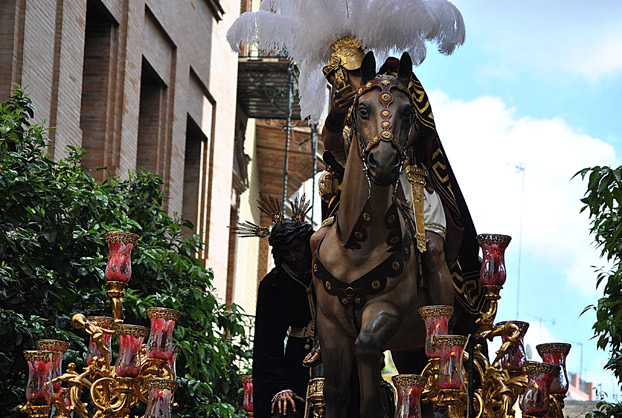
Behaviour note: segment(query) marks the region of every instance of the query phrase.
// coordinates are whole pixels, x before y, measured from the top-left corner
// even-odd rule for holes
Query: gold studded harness
[[[345,282],[333,276],[322,262],[319,256],[319,245],[313,261],[313,271],[316,278],[321,281],[327,293],[337,297],[342,305],[350,310],[352,319],[354,319],[354,309],[362,307],[368,295],[375,295],[380,293],[385,289],[388,277],[396,277],[403,272],[405,263],[409,260],[412,250],[412,241],[411,234],[407,228],[403,235],[400,226],[399,214],[397,201],[391,205],[384,218],[384,226],[390,230],[385,242],[390,246],[387,252],[391,254],[376,267],[361,277],[350,283]]]

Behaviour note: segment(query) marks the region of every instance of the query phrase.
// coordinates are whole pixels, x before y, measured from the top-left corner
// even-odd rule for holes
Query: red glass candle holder
[[[115,231],[106,232],[104,236],[109,248],[109,256],[105,274],[108,281],[118,281],[127,283],[131,276],[131,252],[138,239],[138,235],[132,233]]]
[[[248,413],[252,413],[254,409],[253,400],[253,388],[252,375],[245,375],[241,376],[241,380],[243,387],[244,392],[243,395],[243,409]]]
[[[515,320],[513,321],[503,321],[496,324],[496,326],[504,326],[509,322],[513,323],[519,328],[520,336],[516,347],[511,348],[500,361],[502,368],[512,372],[522,372],[524,364],[527,359],[524,344],[524,337],[529,327],[529,323]],[[507,342],[510,336],[503,334],[502,339],[504,343]]]
[[[167,360],[171,359],[173,348],[173,332],[175,324],[181,317],[181,313],[176,310],[158,307],[147,309],[147,314],[151,321],[151,331],[147,345],[147,356],[150,358],[155,358]]]
[[[148,402],[144,418],[171,418],[171,409],[172,397],[178,386],[177,381],[160,378],[149,378],[146,383],[149,394]]]
[[[494,285],[501,286],[505,283],[506,277],[506,270],[504,258],[505,251],[511,240],[510,236],[498,234],[481,234],[476,237],[478,242],[483,252],[480,274],[483,285]]]
[[[569,388],[569,384],[566,367],[566,359],[571,348],[571,344],[565,343],[548,343],[537,345],[536,348],[543,360],[543,362],[559,366],[560,370],[559,374],[553,378],[550,389],[550,393],[555,394],[566,394]]]
[[[553,378],[559,375],[559,366],[546,363],[527,361],[525,364],[525,371],[528,376],[528,382],[519,404],[523,414],[538,417],[543,417],[547,413],[549,406],[549,400],[550,386]]]
[[[446,305],[428,305],[420,308],[419,313],[425,324],[426,330],[426,336],[425,349],[426,355],[430,358],[436,358],[440,357],[440,352],[433,343],[434,336],[443,335],[447,335],[448,331],[448,324],[449,320],[453,314],[453,307]]]
[[[27,401],[33,405],[49,405],[52,399],[53,391],[51,380],[52,378],[52,371],[55,362],[61,353],[44,350],[29,350],[24,352],[24,356],[28,364],[29,370],[29,375],[27,383],[26,392]]]
[[[149,334],[149,329],[142,326],[126,324],[115,324],[114,329],[119,339],[120,344],[118,356],[115,365],[115,370],[117,375],[123,377],[135,377],[139,374],[141,361],[141,346],[143,341]]]
[[[59,354],[53,364],[51,379],[55,379],[63,374],[62,365],[62,360],[64,353],[68,350],[69,346],[69,342],[65,341],[49,339],[46,339],[37,341],[36,345],[38,350],[42,350],[54,352],[60,353]],[[53,391],[54,393],[58,392],[61,387],[61,381],[53,382]]]
[[[422,392],[425,386],[426,380],[423,376],[411,374],[403,374],[391,377],[396,388],[398,397],[395,418],[422,418],[420,402]]]
[[[442,389],[461,389],[464,385],[464,378],[462,365],[463,349],[466,342],[466,336],[456,335],[439,335],[434,338],[434,344],[440,352],[438,379],[438,386]]]
[[[100,328],[108,330],[112,330],[114,320],[112,317],[100,316],[90,316],[85,319],[91,323]],[[92,337],[90,337],[86,359],[88,366],[92,363],[94,356],[103,360],[103,356]],[[112,361],[111,340],[113,334],[109,333],[103,333],[102,337],[108,350],[108,359],[109,365]]]

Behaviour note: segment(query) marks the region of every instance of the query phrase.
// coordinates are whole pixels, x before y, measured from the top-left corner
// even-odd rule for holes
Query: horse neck
[[[383,217],[393,202],[392,195],[392,187],[381,187],[368,182],[364,166],[359,152],[357,140],[353,138],[349,151],[342,183],[339,213],[337,223],[342,239],[347,241],[355,224],[361,215],[368,198],[374,211],[375,222],[366,230],[371,238],[361,244],[363,251],[366,247],[374,248],[378,241],[384,242],[388,231],[383,224]]]

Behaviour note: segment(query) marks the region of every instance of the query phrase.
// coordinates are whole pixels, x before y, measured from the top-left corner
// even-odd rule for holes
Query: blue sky
[[[582,168],[595,165],[620,165],[622,144],[622,1],[541,1],[497,2],[478,0],[454,0],[454,4],[461,10],[467,29],[467,41],[451,57],[442,56],[430,45],[426,60],[415,70],[430,96],[440,136],[473,216],[478,232],[504,233],[513,236],[507,255],[508,280],[502,293],[497,320],[516,319],[518,298],[518,319],[532,323],[526,340],[532,345],[542,342],[565,341],[574,344],[567,362],[570,371],[579,373],[582,347],[583,378],[601,386],[612,400],[621,394],[610,373],[602,370],[608,355],[597,349],[591,328],[595,318],[591,312],[579,317],[584,307],[597,301],[599,294],[595,289],[595,275],[591,266],[602,264],[588,234],[589,221],[578,209],[586,185],[571,176]],[[524,172],[516,170],[517,165],[524,166]],[[521,256],[519,281],[519,248]]]

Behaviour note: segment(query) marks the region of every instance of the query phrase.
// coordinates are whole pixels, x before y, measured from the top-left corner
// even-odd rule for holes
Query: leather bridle
[[[359,144],[359,155],[362,159],[367,173],[368,171],[367,158],[372,149],[382,141],[390,142],[397,151],[400,157],[400,172],[402,169],[403,165],[407,158],[407,154],[403,144],[394,137],[390,120],[392,113],[389,107],[393,100],[392,90],[397,90],[405,93],[409,100],[413,109],[414,107],[412,98],[407,88],[395,77],[386,75],[382,75],[366,83],[358,89],[352,108],[352,122],[354,126],[354,134]],[[377,97],[383,108],[379,111],[382,119],[381,126],[382,130],[370,140],[366,139],[360,129],[358,121],[358,106],[359,98],[373,88],[379,88],[380,92]],[[408,138],[412,127],[411,123],[405,137]]]

